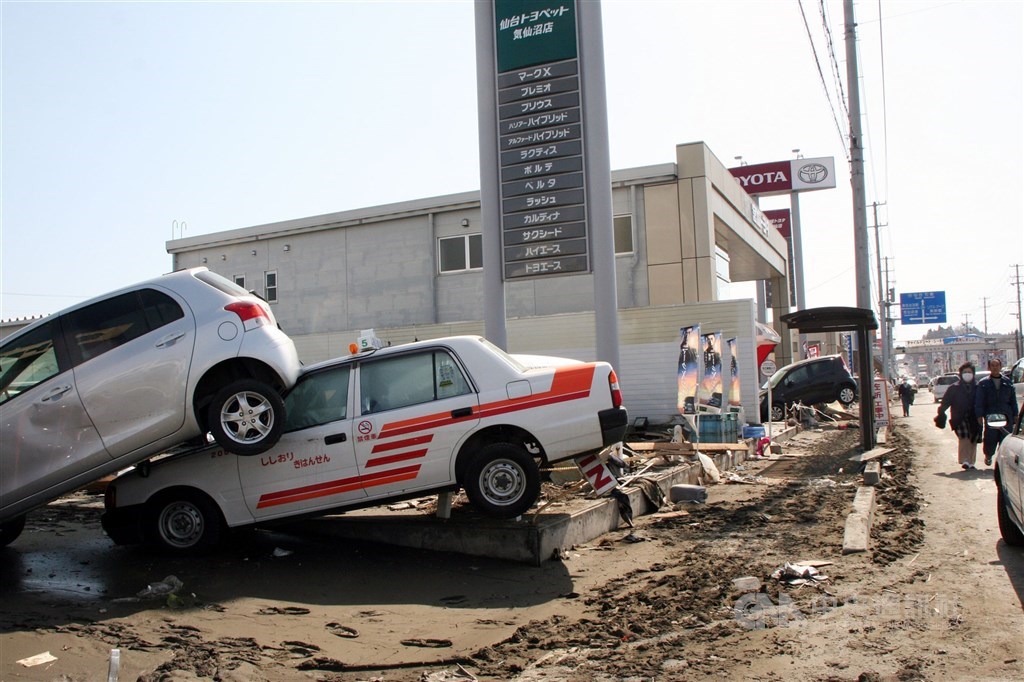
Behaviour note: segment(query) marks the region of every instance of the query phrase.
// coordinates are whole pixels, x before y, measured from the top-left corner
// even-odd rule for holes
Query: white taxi
[[[368,351],[308,367],[285,398],[286,430],[277,444],[259,457],[239,457],[215,446],[144,463],[118,477],[107,489],[102,526],[116,543],[151,542],[177,552],[186,553],[213,547],[225,529],[302,515],[319,514],[463,488],[474,506],[493,517],[514,518],[529,509],[540,495],[540,466],[593,453],[622,440],[628,423],[616,376],[609,363],[508,354],[481,337],[463,335]]]

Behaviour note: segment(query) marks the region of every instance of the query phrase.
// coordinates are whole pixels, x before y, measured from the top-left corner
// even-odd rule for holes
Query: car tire
[[[521,447],[508,443],[494,443],[484,447],[474,458],[467,469],[463,486],[471,502],[475,507],[489,516],[506,519],[520,516],[534,504],[540,493],[540,475],[536,460]]]
[[[24,528],[26,519],[25,514],[8,520],[0,524],[0,547],[7,546],[19,537]]]
[[[213,502],[203,494],[195,491],[182,490],[173,493],[161,495],[149,504],[148,514],[149,538],[161,548],[176,554],[188,555],[202,553],[208,551],[217,545],[221,537],[224,523],[219,510]]]
[[[236,455],[247,456],[257,455],[267,451],[279,440],[284,428],[285,412],[283,400],[277,392],[264,382],[254,379],[239,379],[226,386],[217,393],[208,409],[208,423],[210,431],[218,444],[226,450]]]
[[[776,422],[780,422],[785,420],[786,412],[787,411],[786,406],[780,405],[774,402],[771,409],[771,421]]]
[[[1011,518],[1004,495],[1003,494],[1001,484],[997,488],[997,516],[1000,533],[1004,541],[1011,546],[1024,546],[1024,533],[1016,526]]]
[[[851,406],[857,400],[857,395],[855,387],[847,384],[840,387],[837,396],[838,401],[845,407]]]

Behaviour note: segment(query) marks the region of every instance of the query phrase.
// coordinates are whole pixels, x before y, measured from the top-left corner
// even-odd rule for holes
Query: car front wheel
[[[150,505],[149,515],[150,525],[150,536],[159,546],[178,554],[194,554],[209,550],[217,544],[220,538],[223,524],[218,508],[206,497],[198,492],[183,491],[175,493],[163,495]]]
[[[997,514],[998,524],[1002,538],[1008,545],[1015,546],[1024,546],[1024,534],[1014,523],[1010,515],[1001,485],[997,487]]]
[[[776,422],[784,421],[786,411],[785,406],[775,403],[773,403],[771,411],[771,421]]]
[[[219,391],[209,407],[208,422],[211,433],[218,444],[231,453],[244,456],[258,455],[266,451],[280,439],[284,424],[285,410],[283,401],[277,392],[264,382],[253,379],[242,379],[233,382]]]
[[[540,494],[540,477],[538,467],[532,456],[520,447],[509,443],[494,443],[483,448],[471,463],[466,473],[464,488],[472,504],[487,515],[498,518],[514,518],[520,516],[534,504]]]
[[[843,406],[848,407],[856,401],[857,396],[854,387],[849,385],[845,385],[840,388],[838,395],[838,400]]]
[[[0,524],[0,547],[7,546],[19,537],[25,526],[25,514],[8,520]]]

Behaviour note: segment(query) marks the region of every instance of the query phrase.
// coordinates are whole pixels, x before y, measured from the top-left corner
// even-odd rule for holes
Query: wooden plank
[[[849,461],[858,462],[864,462],[876,459],[895,450],[895,448],[879,448],[877,447],[858,455],[855,455],[849,458]]]

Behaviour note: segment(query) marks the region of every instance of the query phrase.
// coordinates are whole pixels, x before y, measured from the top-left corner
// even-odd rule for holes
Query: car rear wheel
[[[508,443],[494,443],[483,448],[470,464],[467,470],[464,485],[467,495],[474,506],[490,516],[498,518],[514,518],[521,515],[533,505],[540,493],[540,476],[538,467],[533,457],[521,447]]]
[[[839,401],[843,406],[848,407],[854,403],[857,397],[855,388],[849,385],[845,385],[840,388],[837,396]]]
[[[25,526],[25,514],[8,520],[0,524],[0,547],[7,546],[19,537]]]
[[[266,451],[278,441],[283,430],[285,413],[284,403],[279,394],[264,382],[254,379],[241,379],[231,383],[218,392],[209,407],[208,422],[211,433],[218,444],[229,452],[244,456],[258,455]]]
[[[1002,538],[1008,545],[1015,546],[1024,546],[1024,534],[1014,523],[1010,515],[1001,485],[997,487],[997,514],[998,524]]]
[[[217,544],[222,532],[223,522],[218,509],[205,495],[197,492],[183,491],[175,493],[163,495],[150,505],[150,537],[163,548],[179,554],[193,554],[209,550]]]

